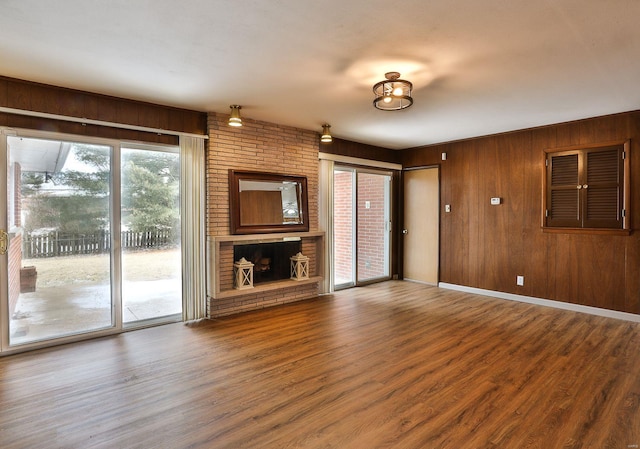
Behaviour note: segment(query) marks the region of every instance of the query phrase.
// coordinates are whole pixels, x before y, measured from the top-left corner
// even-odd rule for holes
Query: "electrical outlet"
[[[524,276],[518,275],[516,280],[516,284],[519,286],[524,286]]]
[[[445,212],[449,213],[450,211],[451,213],[451,206],[448,204],[446,204],[445,207]]]

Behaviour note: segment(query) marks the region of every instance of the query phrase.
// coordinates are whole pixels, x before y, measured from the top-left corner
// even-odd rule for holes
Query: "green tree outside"
[[[42,229],[54,230],[62,233],[89,234],[109,230],[109,211],[111,151],[108,147],[95,145],[75,144],[70,152],[72,162],[65,165],[64,169],[58,173],[50,174],[23,172],[21,180],[21,193],[29,212],[24,224],[27,232]],[[121,195],[123,228],[135,232],[144,232],[158,230],[171,230],[177,240],[179,233],[179,158],[177,154],[152,151],[123,149],[121,170],[122,184]]]

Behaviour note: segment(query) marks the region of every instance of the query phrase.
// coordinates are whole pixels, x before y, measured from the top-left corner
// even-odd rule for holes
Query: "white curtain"
[[[205,318],[207,313],[206,283],[205,232],[205,165],[204,138],[188,136],[180,136],[181,176],[181,207],[182,241],[183,315],[183,321],[190,321]]]
[[[333,291],[333,205],[334,161],[322,159],[319,162],[319,222],[320,230],[325,231],[325,243],[324,254],[326,254],[324,271],[325,275],[324,280],[321,285],[321,293],[329,293]]]

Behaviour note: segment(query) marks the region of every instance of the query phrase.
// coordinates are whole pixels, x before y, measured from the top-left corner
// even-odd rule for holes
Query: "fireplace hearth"
[[[324,248],[324,232],[320,231],[307,232],[281,233],[246,235],[231,235],[208,237],[208,274],[207,293],[212,299],[209,305],[212,310],[222,310],[231,306],[238,307],[246,307],[246,301],[251,301],[258,295],[265,304],[282,303],[312,296],[317,290],[317,284],[323,280]],[[254,264],[258,265],[257,271],[250,270],[253,288],[237,288],[238,263],[244,257],[249,265]],[[302,276],[292,276],[292,256],[296,260],[298,252],[305,256],[306,268]],[[214,311],[211,316],[219,314]]]
[[[253,285],[286,279],[290,278],[290,258],[301,251],[301,241],[288,241],[286,242],[278,242],[238,245],[234,245],[234,262],[243,258],[254,264],[253,269]]]

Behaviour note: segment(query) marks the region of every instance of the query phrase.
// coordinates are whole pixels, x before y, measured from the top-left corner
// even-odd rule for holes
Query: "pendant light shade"
[[[323,130],[321,135],[321,139],[320,139],[322,143],[328,143],[332,142],[332,137],[330,133],[330,125],[328,124],[324,124],[323,126]]]
[[[381,110],[390,111],[402,110],[409,107],[414,103],[411,95],[412,89],[412,83],[408,81],[400,79],[400,73],[396,72],[387,72],[385,75],[386,80],[378,82],[373,87],[373,91],[375,95],[373,102],[374,107]]]
[[[231,110],[231,114],[228,121],[229,126],[240,127],[242,126],[242,120],[240,114],[240,112],[241,106],[237,105],[232,105],[230,106]]]

